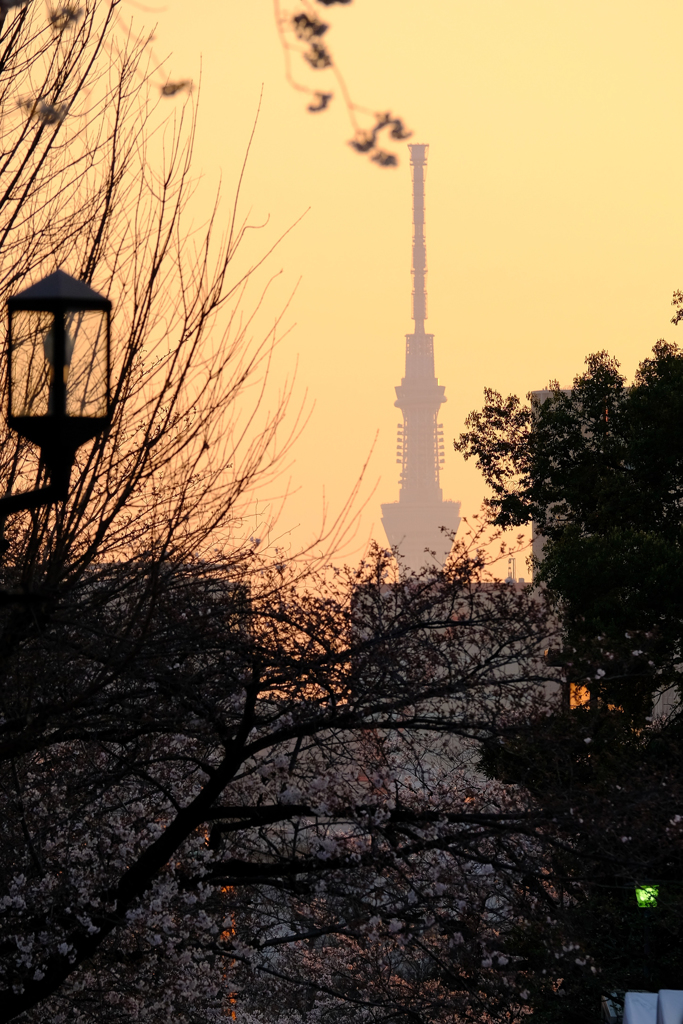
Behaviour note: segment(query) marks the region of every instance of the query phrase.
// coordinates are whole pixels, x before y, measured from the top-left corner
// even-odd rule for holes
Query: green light
[[[644,908],[651,908],[657,906],[657,900],[659,889],[659,885],[648,885],[644,886],[636,886],[635,890],[638,906]]]

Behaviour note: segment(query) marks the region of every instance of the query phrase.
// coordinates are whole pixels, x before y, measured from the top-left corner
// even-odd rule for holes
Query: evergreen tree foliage
[[[492,522],[505,528],[531,523],[544,540],[543,557],[534,564],[534,580],[546,586],[560,611],[565,631],[564,661],[570,680],[590,687],[591,694],[623,707],[642,723],[657,693],[678,685],[683,664],[683,609],[680,584],[683,562],[683,352],[661,340],[639,367],[632,385],[628,387],[617,362],[604,351],[588,357],[586,371],[575,379],[571,390],[563,390],[553,381],[548,397],[527,407],[514,395],[506,399],[489,389],[483,410],[469,415],[466,430],[454,446],[468,458],[475,457],[493,493],[487,502]]]

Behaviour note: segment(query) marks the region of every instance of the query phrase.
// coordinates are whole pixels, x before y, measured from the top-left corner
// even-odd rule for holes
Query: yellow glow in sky
[[[658,337],[677,338],[670,323],[672,290],[683,285],[680,112],[683,96],[680,53],[683,13],[679,0],[433,0],[357,0],[348,6],[315,8],[332,26],[328,39],[356,102],[399,115],[430,148],[427,182],[428,330],[435,334],[436,371],[449,399],[442,411],[447,447],[442,483],[445,497],[462,501],[464,515],[476,512],[485,491],[476,468],[453,453],[449,443],[470,410],[481,405],[483,387],[525,394],[555,378],[569,383],[588,353],[607,347],[630,375]],[[301,279],[288,316],[294,327],[279,355],[273,373],[285,376],[298,358],[298,390],[316,404],[308,427],[297,444],[290,474],[294,490],[281,523],[298,547],[319,527],[323,490],[333,512],[344,503],[378,434],[366,479],[378,487],[362,516],[360,538],[382,537],[379,505],[398,498],[394,390],[403,373],[404,336],[410,329],[411,184],[406,144],[399,168],[379,170],[344,144],[351,133],[340,102],[319,116],[305,113],[306,97],[288,88],[270,0],[204,0],[197,6],[171,0],[156,17],[130,8],[136,24],[158,22],[155,51],[168,58],[171,77],[202,79],[196,167],[204,173],[199,202],[222,177],[226,198],[231,195],[263,85],[262,111],[244,185],[243,206],[257,223],[271,217],[267,227],[249,239],[253,253],[310,210],[273,256],[273,314]],[[325,73],[313,81],[333,89]]]

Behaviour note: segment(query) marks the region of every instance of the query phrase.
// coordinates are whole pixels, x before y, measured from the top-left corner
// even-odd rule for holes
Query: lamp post
[[[0,538],[5,519],[10,513],[63,501],[67,498],[71,468],[78,448],[103,430],[110,417],[110,326],[111,302],[84,283],[58,270],[8,300],[9,328],[8,339],[9,387],[8,423],[12,429],[39,447],[49,476],[49,484],[45,487],[0,498]]]

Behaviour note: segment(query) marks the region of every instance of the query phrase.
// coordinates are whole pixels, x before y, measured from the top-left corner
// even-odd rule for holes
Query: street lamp
[[[67,499],[70,474],[77,449],[104,429],[110,417],[110,324],[111,302],[84,283],[59,270],[8,300],[9,426],[19,434],[39,447],[50,478],[49,485],[32,492],[25,492],[0,498],[0,525],[8,514],[22,509],[33,508]]]

